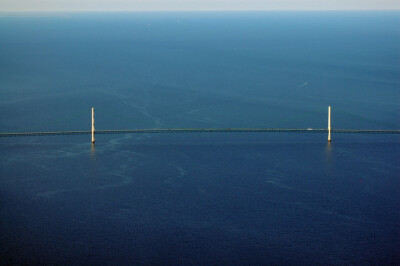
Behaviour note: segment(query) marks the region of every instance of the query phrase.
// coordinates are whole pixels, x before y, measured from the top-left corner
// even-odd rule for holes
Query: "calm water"
[[[400,264],[400,140],[398,136],[333,135],[333,143],[328,145],[324,134],[221,134],[145,135],[97,135],[96,146],[91,145],[89,136],[0,138],[0,260],[14,264],[285,264],[381,264]],[[2,14],[0,20],[0,132],[76,130],[90,130],[90,107],[96,107],[96,129],[243,127],[327,128],[327,106],[332,105],[333,128],[400,129],[400,12],[323,12],[217,13],[172,13],[64,14],[13,16]]]

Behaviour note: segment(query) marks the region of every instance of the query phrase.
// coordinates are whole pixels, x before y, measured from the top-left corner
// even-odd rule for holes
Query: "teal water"
[[[0,255],[2,260],[12,264],[285,264],[398,264],[400,260],[399,136],[334,135],[332,144],[328,145],[324,134],[221,134],[141,135],[98,135],[95,147],[91,145],[89,136],[0,138]],[[65,14],[12,16],[4,13],[0,20],[0,132],[90,130],[90,107],[96,107],[96,129],[250,127],[327,128],[327,105],[332,105],[332,127],[337,128],[376,129],[400,129],[400,12],[260,12],[242,13],[131,13]]]

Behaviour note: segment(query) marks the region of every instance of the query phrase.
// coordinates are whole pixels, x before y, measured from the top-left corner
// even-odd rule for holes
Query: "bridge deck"
[[[244,132],[279,133],[328,133],[328,129],[292,129],[270,128],[186,128],[188,129],[183,128],[181,129],[137,129],[115,130],[96,130],[94,134],[119,134],[154,133],[207,133],[230,132]],[[91,134],[90,130],[85,131],[67,131],[45,132],[27,132],[5,133],[0,133],[0,137],[11,137],[34,136],[41,136],[64,135],[78,135]],[[330,133],[358,134],[400,134],[400,130],[377,130],[355,129],[332,129]]]

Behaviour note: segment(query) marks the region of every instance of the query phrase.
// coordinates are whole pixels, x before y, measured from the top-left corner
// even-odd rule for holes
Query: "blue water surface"
[[[96,145],[91,144],[89,135],[73,136],[0,138],[0,259],[9,264],[170,264],[178,265],[207,264],[277,264],[281,265],[316,264],[346,265],[351,264],[400,264],[400,138],[393,135],[370,135],[334,134],[332,144],[327,143],[325,134],[251,133],[186,134],[96,135]],[[91,13],[0,14],[0,132],[90,130],[90,107],[96,107],[96,129],[173,128],[225,128],[248,127],[285,128],[327,128],[327,106],[332,105],[332,127],[360,129],[400,129],[400,12],[231,12]]]

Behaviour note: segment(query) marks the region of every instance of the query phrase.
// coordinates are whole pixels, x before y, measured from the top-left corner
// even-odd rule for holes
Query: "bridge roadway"
[[[138,129],[116,130],[96,130],[94,134],[119,134],[154,133],[208,133],[239,132],[270,133],[328,133],[328,129],[292,129],[270,128],[186,128],[188,129],[182,128],[184,129]],[[29,132],[7,133],[0,133],[0,137],[11,137],[34,136],[42,136],[65,135],[78,135],[91,134],[90,130],[85,131],[67,131],[45,132]],[[400,130],[376,130],[354,129],[332,129],[331,132],[332,134],[336,133],[353,134],[400,134]]]

